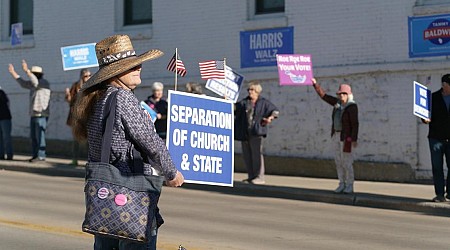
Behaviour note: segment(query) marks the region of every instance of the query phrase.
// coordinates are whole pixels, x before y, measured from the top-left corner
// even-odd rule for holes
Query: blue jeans
[[[446,190],[448,195],[450,191],[450,171],[448,171],[446,180],[446,182],[444,178],[443,159],[445,154],[447,169],[449,168],[450,164],[450,141],[445,141],[429,138],[429,143],[431,156],[432,168],[433,179],[434,183],[435,193],[438,196],[444,196]],[[443,189],[445,184],[445,190]]]
[[[95,235],[95,239],[94,246],[94,250],[156,250],[156,247],[157,235],[151,237],[149,242],[145,244],[143,243],[137,243],[125,240],[121,240],[104,236]]]
[[[32,143],[32,157],[34,158],[38,157],[41,159],[45,159],[46,155],[46,147],[45,134],[47,125],[48,117],[31,117],[30,124],[30,135]]]
[[[4,159],[6,152],[6,156],[8,160],[13,158],[13,150],[11,136],[11,128],[12,126],[11,119],[7,119],[3,120],[0,120],[0,159]]]

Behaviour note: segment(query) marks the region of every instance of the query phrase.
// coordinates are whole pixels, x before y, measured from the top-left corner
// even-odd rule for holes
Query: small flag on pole
[[[175,53],[171,59],[167,67],[167,70],[174,72],[176,67],[176,72],[183,77],[185,76],[187,72],[183,63],[179,58],[179,56],[177,59],[177,54]]]
[[[225,79],[224,61],[216,61],[213,60],[209,61],[201,62],[199,63],[201,78],[204,79]]]

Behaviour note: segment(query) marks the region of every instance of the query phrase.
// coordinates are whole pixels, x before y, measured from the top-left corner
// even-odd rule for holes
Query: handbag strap
[[[103,112],[103,124],[102,143],[101,158],[101,162],[109,164],[110,155],[111,151],[112,133],[114,124],[115,114],[116,114],[117,96],[118,90],[114,90],[108,97],[106,101],[105,108]],[[135,173],[143,173],[143,168],[144,164],[143,159],[140,152],[133,146],[133,162],[132,171]]]

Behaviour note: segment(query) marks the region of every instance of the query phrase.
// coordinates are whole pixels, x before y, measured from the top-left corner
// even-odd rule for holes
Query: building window
[[[416,2],[416,6],[429,6],[434,5],[449,4],[449,1],[447,0],[417,0]]]
[[[277,13],[284,12],[285,10],[285,1],[283,0],[255,0],[255,15],[266,14]]]
[[[24,35],[29,34],[33,34],[33,1],[25,0],[11,0],[10,3],[10,20],[9,24],[19,23],[23,23],[23,33]]]
[[[134,25],[147,24],[151,24],[152,22],[152,0],[124,0],[124,21],[123,25],[125,26]]]
[[[446,14],[450,13],[450,1],[448,0],[417,0],[414,7],[413,8],[413,16],[435,15]]]

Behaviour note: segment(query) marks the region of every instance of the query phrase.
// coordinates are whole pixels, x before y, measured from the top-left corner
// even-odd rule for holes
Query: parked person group
[[[69,104],[69,113],[67,118],[66,123],[68,126],[72,126],[73,120],[74,106],[76,101],[76,97],[79,91],[82,87],[85,82],[91,77],[91,73],[89,69],[81,69],[80,72],[79,79],[75,82],[74,82],[70,88],[66,88],[65,91],[65,99]],[[74,139],[72,143],[72,165],[78,165],[79,154],[80,148],[80,143],[76,140]]]
[[[442,75],[441,82],[441,88],[432,94],[431,99],[431,119],[422,119],[423,122],[429,124],[429,130],[428,137],[431,159],[432,171],[435,195],[436,195],[432,200],[435,202],[444,202],[448,199],[450,199],[450,171],[447,171],[447,178],[445,178],[443,165],[444,163],[444,155],[446,160],[447,170],[449,170],[450,162],[450,74]]]
[[[339,184],[334,193],[344,193],[349,194],[354,192],[354,177],[352,148],[357,146],[358,131],[359,127],[358,114],[358,108],[354,100],[350,85],[342,83],[336,93],[337,97],[328,95],[315,79],[313,79],[313,86],[320,98],[333,107],[332,118],[331,135],[335,152],[335,157],[334,157]]]
[[[30,80],[26,80],[19,75],[15,70],[14,66],[10,63],[8,70],[12,77],[25,89],[29,89],[30,93],[29,113],[30,115],[30,134],[32,150],[32,156],[29,160],[30,162],[39,161],[45,161],[46,157],[46,131],[50,108],[49,104],[51,91],[49,82],[43,78],[44,73],[42,67],[33,66],[30,70],[26,61],[22,59],[22,69]]]
[[[161,82],[154,82],[152,86],[152,95],[147,97],[145,103],[157,113],[157,118],[154,124],[157,133],[162,139],[166,140],[167,128],[167,120],[168,108],[168,104],[166,100],[163,96],[164,86]]]
[[[268,129],[268,125],[279,116],[279,111],[275,105],[260,95],[262,91],[262,87],[260,83],[255,81],[249,83],[248,90],[248,96],[237,103],[235,107],[235,139],[241,142],[244,161],[247,170],[248,178],[242,181],[247,183],[256,184],[265,184],[265,171],[263,151],[263,138],[267,137]]]

